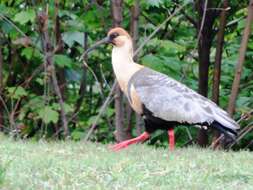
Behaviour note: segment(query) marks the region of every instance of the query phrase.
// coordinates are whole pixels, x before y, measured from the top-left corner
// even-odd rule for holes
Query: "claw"
[[[115,152],[125,148],[128,147],[129,143],[128,145],[128,142],[124,141],[122,142],[109,147],[111,149],[109,150],[115,151]]]

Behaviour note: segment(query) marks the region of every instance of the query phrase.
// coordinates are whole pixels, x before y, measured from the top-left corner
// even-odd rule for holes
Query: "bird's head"
[[[109,43],[113,44],[114,46],[119,47],[123,46],[127,43],[132,42],[131,38],[127,31],[126,32],[123,28],[117,27],[115,28],[114,28],[110,30],[109,31],[107,35],[108,40],[109,38]]]
[[[107,34],[107,36],[103,39],[97,42],[92,46],[88,49],[87,48],[86,53],[88,53],[93,50],[99,46],[103,44],[111,44],[116,48],[127,48],[132,50],[132,41],[131,37],[128,33],[127,31],[120,27],[115,27],[117,28],[112,28]]]

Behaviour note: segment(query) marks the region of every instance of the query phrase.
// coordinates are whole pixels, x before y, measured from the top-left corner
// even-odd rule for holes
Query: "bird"
[[[139,64],[134,61],[133,57],[134,55],[132,38],[126,30],[120,27],[116,27],[109,30],[106,37],[99,41],[89,48],[84,52],[88,54],[102,44],[112,44],[113,47],[111,57],[112,67],[118,83],[128,100],[133,110],[143,117],[145,126],[145,131],[137,137],[119,143],[112,146],[111,150],[118,151],[127,147],[132,144],[143,142],[149,139],[152,133],[158,129],[166,130],[168,133],[169,149],[174,151],[175,145],[175,141],[174,128],[179,125],[194,126],[213,128],[219,131],[227,137],[234,140],[240,127],[238,123],[231,118],[228,113],[223,110],[210,100],[194,91],[178,81],[166,75]]]

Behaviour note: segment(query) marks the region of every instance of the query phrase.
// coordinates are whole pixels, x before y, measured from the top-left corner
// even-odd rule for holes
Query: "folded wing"
[[[129,82],[129,89],[134,88],[136,91],[141,101],[149,111],[151,111],[155,117],[158,117],[164,120],[171,121],[176,121],[182,123],[196,124],[207,123],[211,124],[213,121],[217,121],[224,126],[233,130],[239,129],[239,126],[234,120],[230,118],[228,114],[220,108],[214,103],[208,99],[200,95],[186,86],[171,78],[165,75],[147,68],[144,68],[134,74]]]

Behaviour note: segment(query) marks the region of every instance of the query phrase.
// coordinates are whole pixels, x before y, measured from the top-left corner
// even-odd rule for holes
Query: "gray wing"
[[[224,126],[233,129],[238,129],[239,125],[232,119],[231,119],[227,113],[220,108],[214,103],[208,99],[200,95],[186,86],[169,77],[165,75],[147,68],[143,68],[132,76],[131,80],[129,82],[129,89],[134,87],[141,101],[147,109],[151,111],[155,117],[158,117],[168,121],[177,121],[182,123],[186,122],[191,124],[204,123],[206,122],[210,124],[215,120],[222,124]]]

